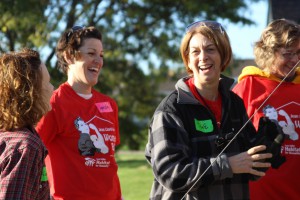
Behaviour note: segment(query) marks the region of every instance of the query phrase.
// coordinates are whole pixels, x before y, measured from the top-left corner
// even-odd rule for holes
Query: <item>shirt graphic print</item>
[[[289,154],[300,155],[300,147],[297,147],[295,143],[291,143],[292,141],[296,141],[299,140],[299,136],[297,132],[299,132],[300,126],[300,113],[294,113],[295,107],[296,106],[300,107],[300,104],[299,104],[295,102],[291,102],[276,108],[271,105],[266,105],[263,109],[263,111],[264,115],[270,119],[277,121],[278,123],[281,127],[283,132],[286,136],[286,140],[290,140],[291,142],[287,142],[283,145],[283,149],[282,149],[284,154]]]
[[[116,138],[114,134],[115,130],[113,123],[105,119],[101,118],[95,115],[91,120],[85,121],[80,117],[78,117],[74,120],[74,124],[80,135],[78,142],[78,148],[80,155],[85,157],[85,165],[95,167],[109,167],[110,163],[110,158],[109,154],[115,151]],[[91,158],[96,155],[98,157]],[[96,127],[100,125],[101,127]]]

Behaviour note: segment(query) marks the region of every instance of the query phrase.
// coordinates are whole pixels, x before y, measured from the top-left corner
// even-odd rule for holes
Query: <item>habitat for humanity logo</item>
[[[204,133],[209,133],[213,131],[213,124],[211,119],[205,120],[200,120],[194,119],[195,125],[196,130],[199,131],[203,132]]]

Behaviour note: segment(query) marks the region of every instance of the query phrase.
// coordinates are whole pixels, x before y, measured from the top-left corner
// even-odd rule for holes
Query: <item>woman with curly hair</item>
[[[276,19],[268,24],[261,34],[260,38],[254,45],[254,55],[257,66],[249,66],[245,67],[239,76],[237,85],[232,90],[242,98],[247,109],[248,116],[253,116],[252,121],[255,127],[258,128],[260,118],[265,116],[274,120],[280,125],[285,136],[285,140],[282,146],[281,155],[286,157],[286,161],[277,169],[270,168],[266,173],[266,176],[255,182],[250,182],[250,196],[252,200],[262,200],[266,199],[279,200],[283,199],[296,200],[300,198],[299,182],[300,176],[298,169],[300,162],[300,141],[299,137],[300,131],[299,123],[300,117],[300,92],[300,70],[299,66],[300,54],[300,26],[296,22],[285,19]]]
[[[17,52],[5,53],[1,55],[0,60],[0,154],[0,199],[20,199],[24,200],[35,199],[50,199],[50,194],[44,160],[47,154],[47,151],[36,131],[34,127],[43,115],[51,109],[50,100],[53,90],[48,71],[44,63],[42,63],[38,52],[27,48]]]

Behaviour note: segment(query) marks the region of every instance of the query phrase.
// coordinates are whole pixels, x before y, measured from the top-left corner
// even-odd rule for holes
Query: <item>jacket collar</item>
[[[175,86],[176,89],[178,93],[177,103],[182,104],[200,104],[200,103],[194,96],[190,90],[188,86],[185,82],[188,79],[192,77],[191,75],[189,76],[184,77],[180,79],[179,79]],[[219,90],[222,96],[224,96],[226,99],[229,95],[229,92],[234,82],[234,79],[227,77],[221,74],[219,82]]]

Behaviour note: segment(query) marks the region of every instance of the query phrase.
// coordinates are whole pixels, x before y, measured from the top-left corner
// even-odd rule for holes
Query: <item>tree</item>
[[[30,46],[28,47],[47,45],[46,39],[48,32],[45,32],[46,20],[44,14],[45,9],[46,9],[49,2],[48,0],[30,0],[26,1],[18,0],[2,0],[0,3],[0,11],[1,15],[0,22],[1,27],[0,38],[1,38],[0,51],[12,51],[23,46]]]
[[[192,0],[188,1],[184,0],[104,0],[29,0],[25,1],[19,0],[5,0],[0,2],[0,11],[4,14],[0,22],[2,28],[0,36],[5,43],[1,44],[1,51],[12,50],[19,46],[37,47],[45,56],[45,61],[56,86],[66,79],[55,67],[55,45],[61,33],[75,24],[81,24],[89,26],[95,26],[100,29],[103,34],[103,40],[105,52],[104,68],[100,77],[99,83],[96,87],[104,93],[108,94],[116,100],[119,106],[120,116],[120,128],[122,144],[137,150],[145,142],[147,126],[156,106],[161,99],[158,92],[159,83],[167,76],[167,71],[176,63],[180,63],[179,48],[181,38],[185,30],[186,25],[196,20],[207,19],[216,20],[222,18],[235,23],[252,24],[251,19],[244,18],[240,11],[248,8],[245,0]]]

